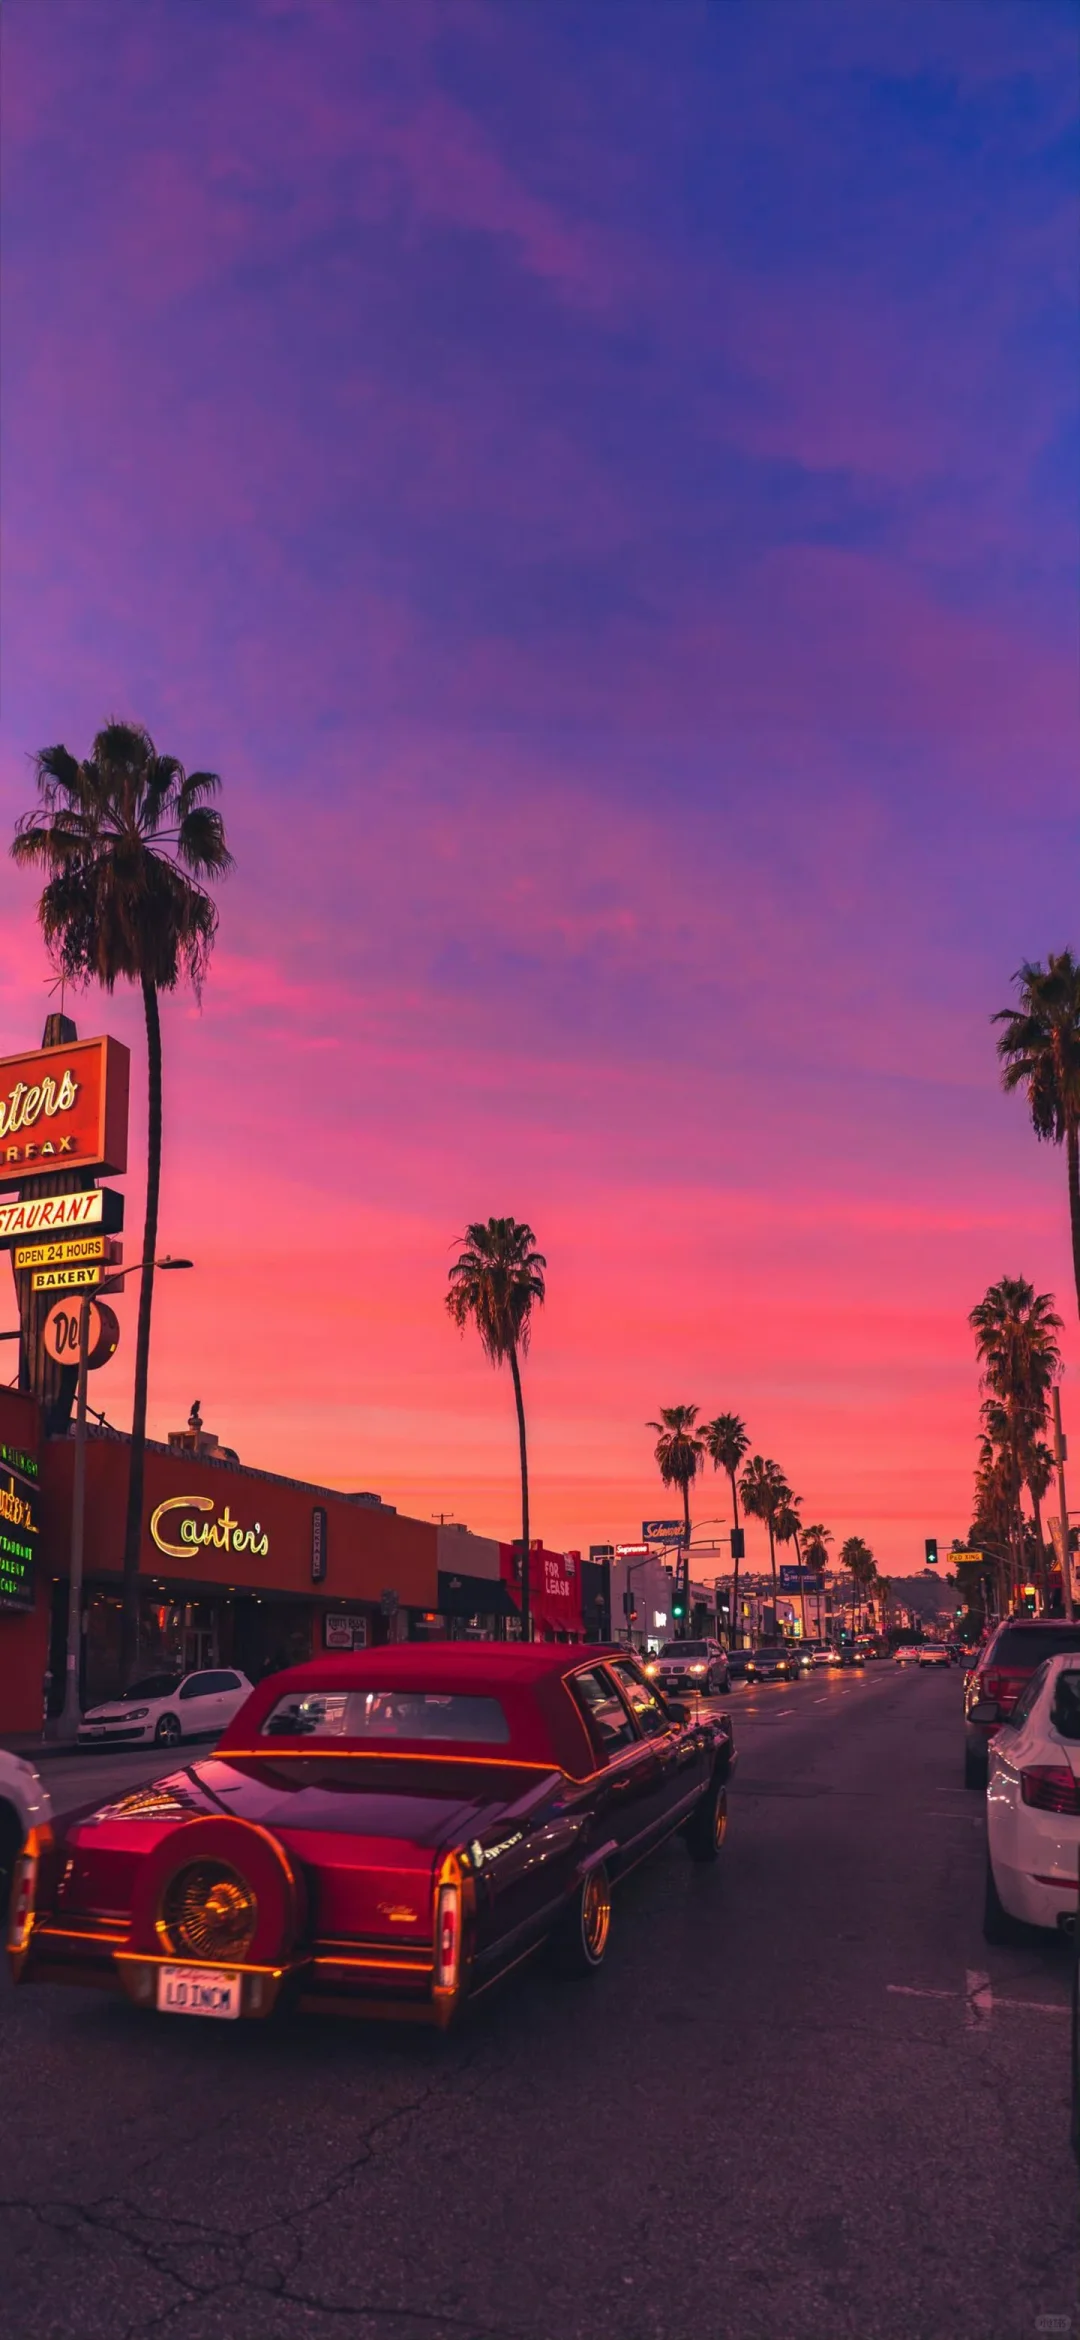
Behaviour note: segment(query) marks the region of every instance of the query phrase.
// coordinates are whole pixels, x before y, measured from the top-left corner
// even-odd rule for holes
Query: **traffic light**
[[[936,1537],[926,1537],[925,1542],[925,1563],[927,1567],[937,1565],[938,1561],[938,1541]]]
[[[678,1591],[673,1598],[672,1609],[673,1618],[677,1620],[682,1619],[685,1615],[685,1602],[682,1592]]]
[[[634,1597],[630,1591],[624,1591],[623,1598],[624,1615],[629,1622],[636,1622],[637,1612]]]
[[[731,1549],[731,1556],[733,1561],[745,1559],[745,1532],[740,1528],[733,1528],[730,1539]]]

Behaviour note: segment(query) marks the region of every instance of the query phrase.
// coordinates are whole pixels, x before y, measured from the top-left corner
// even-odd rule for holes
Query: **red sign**
[[[105,1037],[43,1049],[0,1061],[0,1183],[18,1182],[36,1173],[62,1167],[122,1174],[127,1162],[129,1051],[120,1042]]]

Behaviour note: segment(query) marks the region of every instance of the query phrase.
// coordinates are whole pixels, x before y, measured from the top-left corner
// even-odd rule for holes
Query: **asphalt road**
[[[623,1889],[604,1973],[581,1984],[529,1969],[454,2035],[304,2021],[276,2030],[148,2018],[82,1991],[0,1989],[0,2337],[8,2340],[483,2340],[939,2340],[1003,2340],[1080,2329],[1078,2172],[1067,2148],[1067,1952],[1053,1939],[991,1951],[980,1931],[983,1847],[979,1798],[961,1787],[960,1678],[878,1665],[858,1674],[732,1693],[741,1763],[727,1847],[716,1870],[696,1870],[674,1842]],[[119,1761],[130,1779],[153,1766],[133,1756],[49,1765],[49,1786],[67,1801]]]

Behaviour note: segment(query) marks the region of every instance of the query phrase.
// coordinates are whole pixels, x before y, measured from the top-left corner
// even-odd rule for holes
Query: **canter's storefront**
[[[141,1558],[139,1663],[149,1671],[235,1664],[253,1678],[320,1653],[410,1637],[437,1597],[437,1532],[434,1525],[405,1518],[371,1495],[349,1495],[219,1460],[148,1446]],[[82,1691],[84,1704],[111,1694],[117,1685],[120,1647],[121,1568],[128,1471],[128,1441],[107,1435],[90,1437],[87,1452]],[[46,1441],[42,1494],[43,1540],[50,1562],[50,1708],[58,1707],[68,1598],[66,1551],[74,1460],[73,1441]]]

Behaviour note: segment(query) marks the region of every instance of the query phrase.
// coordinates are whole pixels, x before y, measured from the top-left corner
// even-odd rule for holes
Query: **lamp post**
[[[80,1301],[79,1355],[76,1406],[76,1424],[72,1506],[64,1699],[57,1732],[59,1740],[74,1741],[77,1737],[81,1714],[79,1687],[85,1501],[86,1425],[90,1302],[99,1293],[112,1292],[130,1273],[139,1273],[146,1264],[162,1271],[188,1269],[194,1264],[190,1261],[168,1257],[151,1263],[134,1263],[128,1268],[111,1271],[98,1287],[84,1291]]]
[[[1057,1475],[1061,1539],[1063,1604],[1065,1618],[1071,1620],[1074,1614],[1071,1555],[1069,1545],[1069,1524],[1064,1467],[1066,1456],[1066,1446],[1062,1430],[1060,1392],[1059,1386],[1055,1383],[1052,1392],[1052,1411],[1054,1438],[1054,1457]]]

